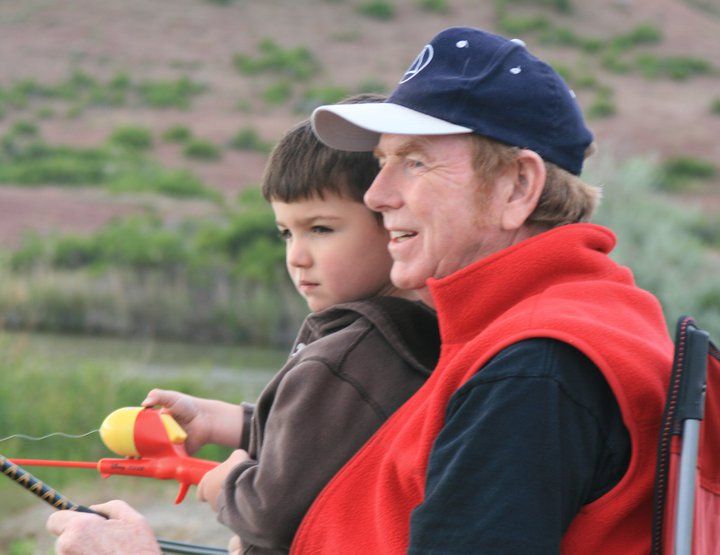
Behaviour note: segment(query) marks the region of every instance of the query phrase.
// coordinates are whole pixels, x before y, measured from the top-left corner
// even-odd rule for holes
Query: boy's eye
[[[287,229],[278,229],[278,236],[279,236],[281,240],[286,241],[290,239],[291,237],[291,232]]]
[[[326,234],[331,233],[334,231],[332,228],[325,226],[316,225],[311,228],[311,231],[316,234]]]

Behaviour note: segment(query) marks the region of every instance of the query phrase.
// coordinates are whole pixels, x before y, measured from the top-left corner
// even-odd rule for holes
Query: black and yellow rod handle
[[[0,454],[0,471],[21,486],[37,496],[58,510],[67,510],[95,514],[107,519],[107,516],[84,506],[74,503],[52,488],[48,486],[28,472]],[[158,539],[158,543],[163,553],[191,554],[204,555],[221,555],[229,553],[224,549],[167,540]]]
[[[6,475],[18,484],[48,503],[56,509],[61,510],[69,510],[95,514],[108,518],[104,515],[84,506],[74,503],[52,488],[48,486],[28,472],[5,457],[0,454],[0,471]]]

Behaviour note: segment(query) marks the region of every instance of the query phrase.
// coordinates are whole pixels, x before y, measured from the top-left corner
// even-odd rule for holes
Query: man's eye
[[[316,234],[326,234],[331,233],[335,230],[326,226],[313,226],[311,229],[312,232]]]
[[[280,239],[284,241],[288,241],[291,237],[291,232],[287,229],[278,229],[278,235]]]
[[[425,166],[423,162],[419,160],[415,159],[407,159],[406,162],[407,167],[411,169],[417,169],[424,168]]]

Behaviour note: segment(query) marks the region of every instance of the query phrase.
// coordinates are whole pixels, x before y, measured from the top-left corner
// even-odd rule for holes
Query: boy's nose
[[[295,239],[287,245],[287,259],[288,265],[292,267],[305,268],[310,266],[312,262],[312,259],[308,250],[303,244],[303,242]]]

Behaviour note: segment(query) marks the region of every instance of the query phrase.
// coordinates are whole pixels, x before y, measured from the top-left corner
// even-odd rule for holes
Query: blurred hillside
[[[115,216],[152,211],[171,221],[216,213],[221,205],[199,187],[216,190],[231,204],[243,188],[259,182],[268,147],[293,123],[308,115],[314,106],[360,91],[388,91],[428,38],[445,26],[476,25],[523,39],[531,50],[555,65],[575,89],[603,152],[620,159],[643,154],[679,164],[705,179],[676,192],[703,197],[703,206],[716,211],[720,149],[720,9],[710,0],[618,0],[600,3],[587,0],[486,1],[458,0],[273,0],[258,2],[223,0],[123,1],[95,0],[19,0],[0,3],[0,108],[5,170],[0,169],[0,245],[15,246],[24,230],[94,231]],[[119,153],[103,158],[98,168],[79,168],[77,149],[101,149],[118,129],[131,125],[146,133],[143,168],[108,177],[101,172],[126,162]],[[138,172],[162,172],[167,187],[134,186]],[[33,175],[10,156],[19,151],[33,159]],[[21,150],[41,141],[50,154]],[[38,159],[52,155],[58,163],[43,165]],[[186,168],[193,176],[172,171]]]
[[[720,330],[720,288],[714,280],[720,268],[720,10],[713,0],[618,0],[602,3],[580,0],[267,0],[259,3],[240,0],[72,0],[0,1],[0,328],[286,345],[307,309],[287,281],[271,214],[256,190],[270,148],[288,127],[309,115],[314,107],[360,92],[389,92],[427,39],[448,25],[474,25],[524,40],[530,50],[553,64],[575,91],[599,143],[599,152],[587,165],[587,179],[608,189],[597,220],[611,225],[621,238],[615,257],[635,270],[638,283],[660,296],[670,321],[687,310],[712,330]]]

